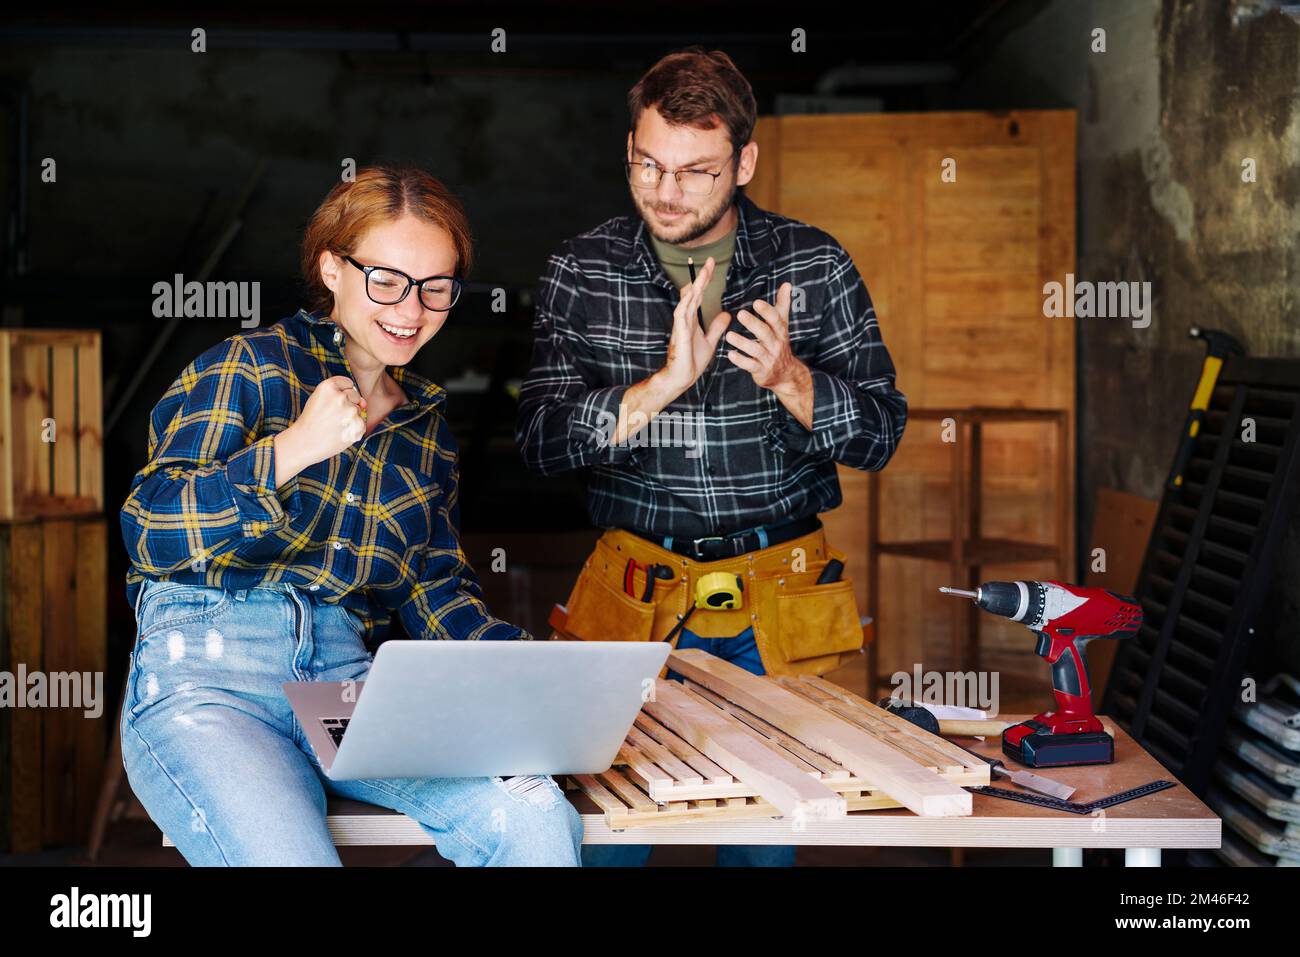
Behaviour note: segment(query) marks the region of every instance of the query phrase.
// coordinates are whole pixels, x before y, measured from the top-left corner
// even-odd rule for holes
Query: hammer
[[[878,706],[897,715],[931,733],[937,735],[970,736],[997,736],[1010,726],[1007,722],[988,720],[950,719],[939,719],[928,709],[891,696],[879,700]]]
[[[1192,326],[1189,330],[1189,337],[1201,339],[1205,343],[1206,353],[1200,379],[1190,404],[1173,465],[1166,486],[1169,491],[1179,491],[1184,481],[1184,474],[1194,446],[1195,438],[1199,434],[1212,393],[1224,361],[1231,356],[1244,354],[1244,349],[1237,340],[1225,332]]]
[[[932,734],[977,735],[998,735],[1010,725],[1005,722],[985,720],[961,720],[937,719],[929,709],[902,701],[891,696],[880,700],[878,706]],[[1024,788],[1062,800],[1068,800],[1076,789],[1028,771],[1008,769],[1001,760],[969,752],[989,764],[991,772],[1005,777]]]

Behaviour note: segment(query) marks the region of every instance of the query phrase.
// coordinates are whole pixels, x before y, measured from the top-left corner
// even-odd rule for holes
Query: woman
[[[137,474],[120,517],[132,563],[127,582],[139,629],[120,727],[124,761],[135,794],[192,865],[340,864],[324,822],[327,793],[394,808],[419,821],[444,855],[459,865],[577,865],[583,826],[552,780],[482,778],[331,781],[324,775],[280,688],[283,681],[362,679],[371,662],[364,640],[381,638],[395,613],[411,637],[425,639],[510,639],[531,637],[488,613],[458,539],[457,448],[440,409],[445,392],[404,368],[445,322],[471,261],[470,231],[463,210],[441,182],[416,169],[371,168],[333,189],[313,217],[303,241],[303,266],[313,306],[267,329],[233,337],[204,353],[183,371],[152,413],[148,464]]]

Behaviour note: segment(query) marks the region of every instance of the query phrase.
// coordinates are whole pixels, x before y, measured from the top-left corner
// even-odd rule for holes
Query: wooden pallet
[[[582,790],[604,813],[610,827],[616,829],[724,817],[796,816],[811,819],[838,816],[845,812],[903,807],[869,775],[856,773],[835,759],[808,746],[793,735],[693,680],[682,683],[658,681],[655,696],[637,717],[612,768],[597,775],[572,775],[567,786]],[[988,785],[991,777],[986,762],[818,677],[755,679],[784,688],[815,707],[829,726],[845,723],[866,732],[947,784],[961,786]],[[813,785],[803,796],[805,800],[779,807],[765,796],[771,783],[727,770],[669,725],[692,732],[708,719],[719,734],[726,730],[732,744],[743,738],[754,747],[753,760],[769,759],[763,770],[770,772],[773,758]],[[839,800],[839,807],[818,798],[819,791]]]

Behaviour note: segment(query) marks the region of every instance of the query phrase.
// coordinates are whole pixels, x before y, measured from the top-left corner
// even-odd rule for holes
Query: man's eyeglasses
[[[695,195],[707,195],[712,192],[715,182],[722,173],[691,169],[669,170],[657,166],[653,161],[645,160],[637,162],[624,161],[629,182],[635,187],[650,190],[657,189],[664,175],[670,172],[683,193]]]
[[[407,297],[412,287],[418,287],[420,300],[426,309],[433,311],[447,311],[455,304],[459,297],[463,285],[460,279],[450,276],[434,276],[416,280],[399,270],[386,267],[364,265],[346,254],[344,259],[365,274],[367,295],[374,303],[388,305],[400,303]]]

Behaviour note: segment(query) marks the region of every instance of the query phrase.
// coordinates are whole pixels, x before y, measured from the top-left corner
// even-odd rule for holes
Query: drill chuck
[[[1026,622],[1039,617],[1045,602],[1044,589],[1038,581],[993,581],[980,585],[977,589],[976,603],[985,611],[1018,622]]]

